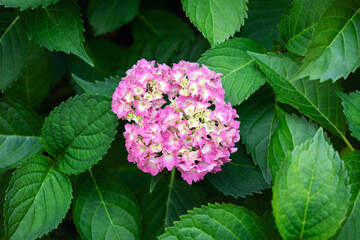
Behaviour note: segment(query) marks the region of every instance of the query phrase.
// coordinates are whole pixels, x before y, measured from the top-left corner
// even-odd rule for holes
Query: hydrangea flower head
[[[238,117],[236,110],[232,108],[230,103],[226,103],[224,99],[225,92],[220,79],[222,74],[214,72],[204,65],[184,61],[174,64],[172,68],[164,64],[155,65],[155,61],[150,62],[142,59],[128,71],[113,94],[112,111],[117,114],[118,118],[127,120],[131,123],[126,124],[124,134],[129,161],[135,163],[143,171],[156,175],[165,168],[170,171],[175,167],[180,171],[184,180],[191,184],[204,178],[206,173],[220,171],[223,164],[230,161],[230,154],[236,151],[235,144],[240,139],[239,130],[240,122],[234,119]]]

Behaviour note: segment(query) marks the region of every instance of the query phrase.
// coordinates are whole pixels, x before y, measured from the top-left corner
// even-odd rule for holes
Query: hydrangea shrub
[[[181,0],[177,1],[135,0],[131,1],[91,0],[0,0],[0,239],[10,240],[25,239],[115,239],[166,239],[360,239],[360,141],[360,84],[360,0],[328,0],[318,1],[296,0]]]

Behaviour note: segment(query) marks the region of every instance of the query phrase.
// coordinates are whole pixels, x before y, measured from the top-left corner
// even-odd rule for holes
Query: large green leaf
[[[30,106],[35,107],[39,106],[48,93],[51,84],[52,78],[52,67],[50,55],[46,49],[42,48],[35,44],[32,44],[30,48],[26,63],[20,76],[18,80],[13,83],[10,88],[5,91],[5,96],[15,97],[21,100]]]
[[[298,146],[307,140],[312,139],[315,135],[317,130],[317,126],[313,123],[311,121],[307,121],[303,116],[300,118],[295,115],[289,115],[287,114],[279,108],[277,108],[277,115],[279,122],[277,127],[271,136],[269,145],[268,154],[268,160],[271,172],[272,178],[275,179],[277,171],[279,170],[281,165],[284,161],[289,152],[290,152],[297,146]]]
[[[82,79],[73,74],[72,76],[73,78],[86,93],[91,94],[96,94],[105,95],[109,97],[112,97],[113,93],[114,93],[116,88],[119,84],[120,79],[118,78],[110,77],[109,79],[105,79],[105,81],[101,81],[89,82]]]
[[[288,104],[292,106],[336,135],[346,139],[345,136],[346,128],[345,117],[343,113],[340,99],[335,92],[341,91],[340,83],[335,83],[327,82],[321,83],[318,81],[311,81],[307,78],[293,80],[292,77],[299,68],[301,59],[291,55],[280,55],[271,54],[267,55],[255,53],[250,53],[263,71],[268,76],[268,81],[274,90],[278,101]]]
[[[200,58],[199,63],[206,65],[215,72],[219,72],[223,74],[221,78],[226,95],[225,94],[226,101],[230,101],[234,105],[240,104],[244,100],[245,100],[262,85],[266,82],[266,77],[259,70],[256,63],[247,53],[247,51],[251,51],[260,53],[264,53],[266,50],[259,44],[252,40],[244,38],[236,38],[217,45],[209,50]]]
[[[223,42],[229,38],[229,37],[234,35],[235,31],[239,31],[242,24],[244,24],[244,20],[247,16],[247,5],[248,0],[181,0],[182,4],[185,11],[190,20],[209,41],[213,45],[218,43]]]
[[[279,23],[283,14],[292,0],[251,0],[248,5],[249,10],[248,13],[248,17],[245,21],[244,25],[241,29],[241,36],[249,38],[254,40],[260,43],[270,51],[277,47],[280,40],[279,27]]]
[[[201,208],[196,208],[188,212],[188,214],[180,217],[181,220],[174,223],[175,227],[170,227],[166,229],[166,233],[159,237],[160,240],[171,239],[171,240],[180,239],[199,239],[203,240],[222,239],[230,240],[251,239],[265,240],[267,239],[271,240],[280,239],[277,235],[262,219],[252,212],[242,207],[230,204],[214,204],[216,205],[209,204],[208,206],[204,206]]]
[[[221,171],[214,174],[207,174],[206,179],[220,191],[227,195],[235,197],[245,197],[245,195],[251,195],[254,193],[261,193],[261,190],[266,189],[271,187],[265,182],[262,174],[261,169],[255,166],[253,160],[243,152],[240,144],[239,143],[235,146],[239,149],[229,157],[233,160],[232,161],[223,165]]]
[[[102,34],[113,31],[134,19],[139,7],[140,0],[134,0],[130,1],[124,0],[90,0],[88,7],[88,17],[91,25],[94,27],[96,35]]]
[[[19,7],[21,11],[29,8],[33,9],[39,7],[39,6],[46,7],[51,4],[54,3],[58,2],[60,0],[25,0],[27,1],[21,0],[0,0],[0,5],[4,5],[6,7],[16,8]]]
[[[25,63],[26,59],[28,40],[26,35],[20,22],[19,16],[15,13],[11,11],[5,10],[0,6],[0,91],[4,91],[13,81],[17,79],[21,72]]]
[[[351,204],[348,211],[348,218],[340,232],[337,238],[339,240],[346,240],[359,239],[360,237],[360,191],[359,193],[360,185],[360,151],[354,151],[347,154],[342,158],[344,162],[349,175],[349,184],[351,187]]]
[[[163,233],[165,227],[171,226],[175,220],[178,220],[180,215],[185,214],[187,210],[200,205],[203,202],[198,192],[194,187],[187,184],[180,180],[176,179],[172,181],[166,178],[159,182],[153,192],[145,195],[140,201],[140,205],[142,212],[143,223],[144,229],[143,238],[151,240],[155,239],[159,235]]]
[[[247,152],[251,154],[255,164],[259,166],[266,182],[269,184],[271,183],[271,176],[267,158],[267,154],[270,137],[273,130],[277,123],[275,111],[275,107],[274,94],[270,87],[267,85],[257,91],[246,101],[236,108],[240,121],[241,121],[240,128],[241,142],[246,145]]]
[[[82,172],[89,168],[102,158],[106,152],[114,138],[116,132],[117,122],[116,115],[111,112],[111,101],[108,97],[97,95],[85,95],[78,95],[73,98],[69,98],[66,102],[61,104],[53,110],[45,121],[41,136],[44,148],[50,154],[55,157],[59,164],[60,169],[66,173],[75,174]]]
[[[21,20],[29,37],[36,41],[39,45],[47,48],[51,51],[55,50],[58,51],[62,51],[68,53],[72,53],[76,55],[92,66],[94,65],[86,52],[83,45],[84,38],[82,34],[83,29],[80,9],[76,2],[72,0],[61,0],[56,4],[50,5],[45,8],[38,8],[34,10],[26,10],[20,13]]]
[[[319,129],[313,139],[309,140],[297,147],[287,156],[276,177],[273,189],[273,198],[272,202],[276,224],[279,231],[284,239],[327,239],[333,235],[345,220],[350,198],[350,186],[348,185],[348,176],[343,163],[338,154],[327,141],[324,136],[323,130]]]
[[[105,78],[115,75],[120,66],[120,60],[124,53],[124,50],[118,45],[108,40],[104,39],[93,39],[86,42],[86,49],[90,58],[94,62],[94,67],[92,67],[80,59],[75,56],[73,56],[69,59],[68,66],[70,72],[87,81],[92,82],[96,80],[101,80],[101,81]]]
[[[183,20],[172,13],[164,10],[156,9],[145,9],[140,11],[132,24],[132,32],[134,40],[141,40],[155,36],[171,35],[174,36],[187,37],[192,36],[194,31],[190,28],[189,24],[184,22]]]
[[[314,31],[317,24],[321,16],[331,2],[335,0],[319,0],[315,1],[311,0],[294,0],[291,6],[287,12],[283,17],[281,23],[280,31],[283,39],[286,43],[286,48],[291,52],[303,56],[305,53],[307,48],[310,46]]]
[[[355,71],[360,65],[360,1],[356,0],[335,0],[322,15],[316,27],[312,41],[305,55],[304,64],[297,75],[298,79],[305,76],[310,76],[310,79],[320,79],[320,81],[324,81],[330,79],[334,81],[342,77],[346,78],[350,73]]]
[[[6,193],[4,206],[5,210],[5,238],[13,240],[18,239],[33,239],[40,237],[56,227],[62,220],[65,216],[70,206],[72,195],[72,188],[69,176],[62,173],[54,166],[51,159],[45,156],[35,155],[22,164],[15,172],[12,178]]]
[[[103,170],[97,170],[93,171],[89,170],[89,172],[80,176],[78,180],[78,189],[76,189],[74,196],[74,206],[73,210],[74,216],[74,221],[82,238],[87,240],[94,239],[140,239],[141,233],[141,222],[140,209],[134,196],[127,186],[123,184],[119,178]]]
[[[40,136],[40,131],[42,124],[42,122],[38,115],[30,108],[17,100],[9,98],[0,98],[0,170],[8,169],[16,167],[20,163],[30,157],[42,151],[42,146]]]
[[[351,135],[355,137],[360,141],[360,91],[355,91],[357,92],[352,92],[348,95],[344,93],[339,92],[339,94],[342,100],[343,100],[344,112],[346,116],[350,131],[351,131]]]

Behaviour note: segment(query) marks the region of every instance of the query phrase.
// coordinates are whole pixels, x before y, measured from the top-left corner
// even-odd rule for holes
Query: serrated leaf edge
[[[5,209],[5,203],[7,199],[7,195],[10,188],[14,183],[13,177],[17,171],[19,169],[23,167],[26,165],[26,161],[20,164],[15,171],[12,172],[10,181],[7,188],[5,192],[5,196],[3,208]],[[70,194],[71,198],[70,199],[70,203],[64,215],[61,219],[51,231],[57,228],[62,221],[66,216],[71,206],[71,203],[73,199],[73,189],[71,183],[70,184],[71,189]],[[44,179],[47,178],[47,177],[51,171],[51,170],[55,169],[62,173],[58,167],[52,166]],[[38,157],[43,158],[47,160],[52,160],[52,159],[43,155],[35,155],[31,157],[33,157],[37,156]],[[5,238],[7,234],[6,234],[8,226],[6,224],[4,220],[4,222]],[[5,212],[4,210],[3,215],[3,216],[5,220]],[[43,183],[42,181],[42,184],[40,188],[39,189],[42,187]],[[64,175],[68,176],[70,175],[66,174]],[[37,192],[36,197],[38,194]],[[45,232],[44,236],[46,234]],[[70,177],[69,180],[70,182]],[[37,236],[40,237],[42,236]]]
[[[67,149],[63,150],[62,154],[55,156],[49,152],[48,152],[47,147],[48,147],[44,142],[44,138],[42,137],[43,135],[44,127],[49,118],[55,110],[59,108],[61,105],[66,103],[69,99],[73,99],[78,96],[84,96],[82,95],[91,96],[101,96],[110,99],[110,97],[105,95],[97,94],[90,94],[84,93],[86,94],[76,95],[74,97],[70,97],[66,100],[61,102],[60,104],[53,109],[45,120],[42,128],[41,129],[41,135],[40,135],[42,143],[44,150],[51,155],[51,156],[56,157],[57,164],[59,163],[58,159],[66,150]],[[59,171],[68,175],[77,175],[84,172],[89,169],[90,169],[100,161],[106,154],[111,146],[111,144],[110,144],[107,149],[104,153],[99,159],[95,161],[93,165],[88,168],[83,170],[84,171],[77,171],[76,173],[68,172],[61,168],[59,168]],[[114,141],[116,133],[117,133],[117,129],[115,129],[115,133],[113,137],[111,139],[111,143]],[[70,145],[66,147],[68,148]]]

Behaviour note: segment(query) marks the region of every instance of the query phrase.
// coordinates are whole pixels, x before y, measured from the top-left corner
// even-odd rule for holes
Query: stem
[[[175,168],[174,166],[171,172],[170,180],[169,187],[171,190],[175,177]]]
[[[350,149],[351,151],[355,151],[355,149],[344,135],[342,135],[342,138],[346,144]]]
[[[169,185],[169,190],[166,201],[166,213],[165,217],[166,216],[164,220],[165,220],[165,225],[164,223],[165,227],[167,224],[166,222],[167,220],[169,208],[169,201],[173,185],[175,177],[175,169],[176,169],[174,166],[171,172],[170,180]]]

